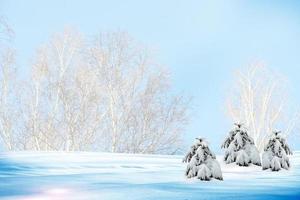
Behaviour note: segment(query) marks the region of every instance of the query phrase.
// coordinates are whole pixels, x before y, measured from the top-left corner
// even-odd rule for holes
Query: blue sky
[[[101,31],[118,30],[128,31],[132,36],[156,50],[157,59],[171,69],[173,85],[176,91],[194,97],[194,108],[193,119],[186,132],[185,139],[188,144],[196,136],[200,135],[206,137],[212,145],[214,150],[218,152],[221,141],[231,126],[230,122],[224,115],[224,96],[233,76],[232,71],[256,60],[264,61],[269,67],[276,69],[288,77],[294,102],[299,102],[300,98],[300,53],[300,1],[266,1],[262,0],[242,1],[215,1],[211,0],[203,1],[199,0],[195,1],[155,0],[148,1],[134,0],[120,1],[64,0],[51,0],[40,1],[36,0],[18,1],[12,0],[8,1],[0,0],[0,12],[8,21],[14,30],[16,35],[14,43],[18,53],[18,65],[22,72],[26,73],[31,56],[37,46],[46,41],[55,32],[62,31],[66,25],[75,27],[89,36]],[[298,142],[294,142],[294,148],[300,149],[300,134],[298,134]]]

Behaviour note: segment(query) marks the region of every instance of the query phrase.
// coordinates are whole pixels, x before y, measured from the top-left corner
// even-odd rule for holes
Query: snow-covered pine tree
[[[212,153],[207,144],[203,138],[196,138],[196,141],[194,145],[192,145],[190,150],[182,161],[188,163],[187,168],[185,174],[187,178],[197,177],[198,179],[207,181],[212,179],[213,178],[220,180],[223,180],[221,169],[219,164],[214,154]]]
[[[247,130],[241,125],[243,124],[235,123],[236,128],[235,126],[234,130],[230,131],[229,136],[227,137],[221,147],[226,149],[225,153],[224,160],[227,164],[235,162],[237,165],[242,166],[247,166],[251,163],[255,165],[261,166],[261,161],[258,149],[256,147],[252,138],[248,135]]]
[[[280,131],[274,131],[267,144],[265,147],[264,152],[262,156],[262,164],[263,170],[269,169],[269,168],[273,171],[279,171],[281,168],[288,169],[290,168],[290,164],[289,159],[287,155],[291,155],[292,153],[285,139],[280,135]]]

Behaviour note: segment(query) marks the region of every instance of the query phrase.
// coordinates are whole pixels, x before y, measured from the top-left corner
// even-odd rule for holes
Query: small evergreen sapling
[[[190,150],[182,161],[188,163],[187,166],[185,174],[187,178],[191,178],[196,177],[201,180],[205,180],[207,181],[212,179],[210,178],[214,178],[219,180],[223,180],[221,169],[219,164],[214,154],[212,153],[204,139],[200,138],[196,138],[196,141],[194,145],[192,145]]]
[[[255,165],[261,166],[261,161],[258,149],[256,147],[253,140],[248,134],[246,130],[242,126],[242,124],[239,124],[235,123],[235,127],[236,126],[234,130],[230,131],[229,136],[227,137],[221,147],[226,149],[225,153],[224,160],[227,164],[235,162],[237,165],[242,166],[247,166],[251,163]]]
[[[273,134],[270,138],[266,146],[265,147],[264,152],[262,156],[262,164],[263,170],[269,169],[269,168],[273,171],[278,171],[282,168],[287,169],[287,171],[290,167],[290,163],[289,159],[287,155],[291,155],[292,153],[285,139],[281,136],[279,131],[275,132],[273,132]]]

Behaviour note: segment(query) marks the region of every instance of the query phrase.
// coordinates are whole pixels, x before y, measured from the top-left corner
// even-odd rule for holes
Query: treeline
[[[175,95],[171,92],[169,72],[153,59],[151,52],[144,46],[137,42],[125,32],[112,32],[100,33],[91,39],[74,30],[65,30],[64,32],[54,35],[47,44],[41,46],[36,52],[30,65],[20,67],[30,75],[17,76],[15,57],[15,52],[5,44],[1,43],[2,48],[0,64],[1,69],[0,80],[0,134],[4,147],[8,150],[31,150],[46,151],[53,150],[76,151],[87,151],[94,150],[114,152],[143,153],[175,153],[180,146],[182,133],[188,118],[188,112],[189,100],[179,95]]]

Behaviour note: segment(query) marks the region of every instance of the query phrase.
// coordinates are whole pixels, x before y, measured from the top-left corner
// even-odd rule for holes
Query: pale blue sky
[[[269,66],[279,71],[287,76],[290,82],[292,95],[297,103],[300,99],[300,53],[300,1],[265,1],[261,0],[243,1],[215,1],[211,0],[200,1],[151,0],[147,1],[137,0],[110,0],[105,1],[79,0],[47,0],[42,1],[36,0],[19,1],[9,0],[0,0],[0,14],[6,17],[16,34],[14,44],[18,52],[18,60],[19,66],[25,73],[31,56],[36,47],[47,40],[53,32],[61,31],[67,25],[75,27],[88,35],[92,35],[102,30],[114,30],[118,29],[127,31],[138,40],[156,49],[158,59],[172,70],[173,76],[173,87],[178,91],[194,97],[194,107],[197,114],[187,129],[185,138],[188,144],[195,136],[202,135],[210,141],[214,150],[218,152],[221,141],[231,125],[224,115],[224,96],[231,79],[233,70],[253,61],[262,60]],[[299,136],[293,147],[300,149],[300,136]]]

